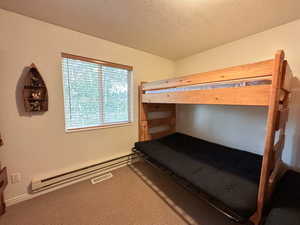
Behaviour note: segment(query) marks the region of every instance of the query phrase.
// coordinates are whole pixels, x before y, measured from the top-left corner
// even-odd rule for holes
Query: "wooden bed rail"
[[[255,86],[236,87],[228,88],[223,88],[207,90],[196,90],[180,92],[164,93],[150,93],[142,95],[142,103],[162,103],[185,104],[195,104],[234,105],[264,106],[268,106],[269,100],[269,96],[271,85],[257,85]]]

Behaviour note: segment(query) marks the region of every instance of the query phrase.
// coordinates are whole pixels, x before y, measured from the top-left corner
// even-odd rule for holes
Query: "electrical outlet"
[[[11,184],[15,184],[20,182],[21,180],[21,174],[19,173],[13,173],[13,175],[12,173],[10,177],[11,181]]]

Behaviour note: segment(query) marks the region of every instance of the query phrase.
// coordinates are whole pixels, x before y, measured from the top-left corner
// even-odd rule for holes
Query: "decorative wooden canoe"
[[[4,214],[5,213],[5,209],[4,194],[3,194],[6,187],[8,183],[7,172],[7,170],[5,166],[2,170],[0,167],[0,216]]]
[[[47,88],[43,79],[40,73],[37,68],[34,64],[31,64],[31,65],[28,70],[27,74],[25,78],[23,90],[24,106],[26,112],[44,112],[48,111],[48,95]]]

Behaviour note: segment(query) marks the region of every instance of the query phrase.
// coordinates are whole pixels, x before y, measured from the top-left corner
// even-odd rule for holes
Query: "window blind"
[[[64,90],[65,125],[66,130],[78,129],[110,125],[130,122],[131,118],[130,106],[131,70],[109,66],[83,60],[64,57],[62,59]]]

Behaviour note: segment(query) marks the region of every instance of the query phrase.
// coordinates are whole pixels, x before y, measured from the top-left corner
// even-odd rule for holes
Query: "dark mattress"
[[[180,133],[175,133],[168,136],[154,140],[135,143],[135,148],[149,157],[149,159],[167,168],[172,171],[177,175],[185,179],[191,183],[197,188],[206,193],[232,211],[242,217],[249,217],[255,212],[256,208],[258,189],[262,159],[262,156],[212,143],[196,138]]]
[[[278,185],[276,190],[273,196],[270,213],[268,214],[265,225],[300,225],[300,173],[292,171],[288,171],[282,179]]]

